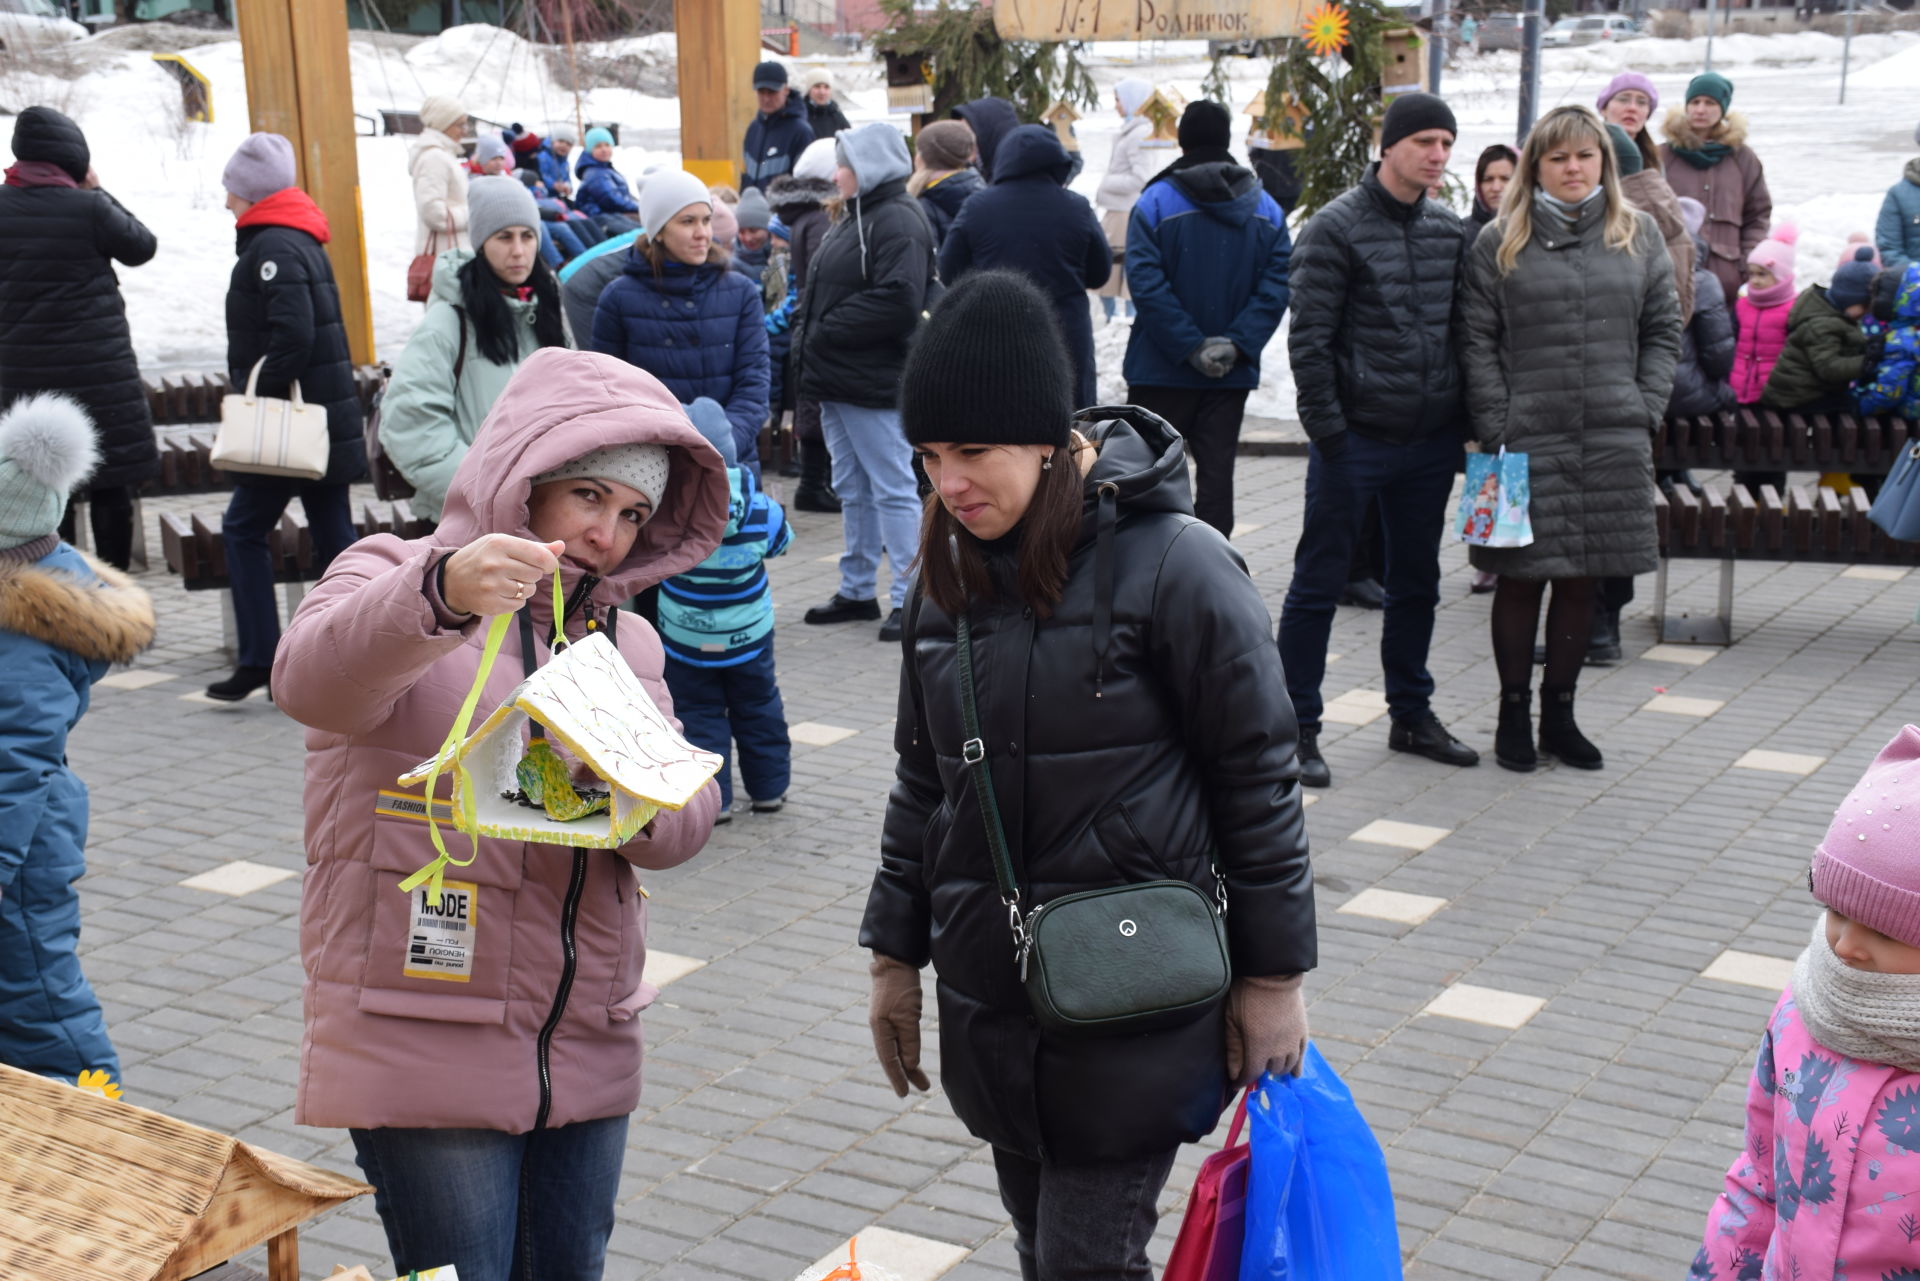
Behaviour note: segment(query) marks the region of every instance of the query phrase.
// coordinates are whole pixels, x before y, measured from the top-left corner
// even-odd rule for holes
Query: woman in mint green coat
[[[527,188],[509,177],[475,179],[469,187],[469,231],[477,248],[448,250],[437,259],[427,311],[397,361],[381,405],[380,447],[417,492],[411,502],[415,515],[438,522],[451,478],[494,403],[523,359],[542,346],[570,347],[557,281],[539,256],[539,215]]]

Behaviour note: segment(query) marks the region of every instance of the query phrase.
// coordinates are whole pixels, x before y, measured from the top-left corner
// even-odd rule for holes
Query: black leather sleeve
[[[920,714],[917,670],[910,657],[902,663],[896,731],[897,767],[884,818],[880,858],[860,932],[860,945],[919,968],[929,961],[931,914],[923,866],[925,834],[931,817],[943,798],[935,754]]]
[[[1234,972],[1240,975],[1288,974],[1313,969],[1317,958],[1315,912],[1307,835],[1298,783],[1296,720],[1286,689],[1269,613],[1236,550],[1212,528],[1196,522],[1174,539],[1162,563],[1155,588],[1151,642],[1156,670],[1178,707],[1184,736],[1206,782],[1214,835],[1229,895],[1228,929]]]

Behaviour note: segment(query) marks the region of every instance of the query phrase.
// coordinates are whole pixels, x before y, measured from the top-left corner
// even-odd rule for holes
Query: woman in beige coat
[[[1723,76],[1709,72],[1694,77],[1687,87],[1685,105],[1668,113],[1662,128],[1668,140],[1658,148],[1665,174],[1675,196],[1696,198],[1707,209],[1707,221],[1701,233],[1709,248],[1705,265],[1719,279],[1729,300],[1737,297],[1744,282],[1746,258],[1767,236],[1772,218],[1772,202],[1759,157],[1746,145],[1747,123],[1743,116],[1729,112],[1734,85]]]
[[[419,114],[424,127],[409,153],[409,168],[417,217],[415,254],[444,252],[449,249],[472,248],[468,235],[467,171],[461,141],[467,133],[466,108],[455,99],[433,94],[424,100]]]

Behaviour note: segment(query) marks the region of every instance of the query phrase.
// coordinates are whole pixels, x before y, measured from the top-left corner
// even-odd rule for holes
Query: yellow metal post
[[[710,184],[737,185],[741,178],[741,150],[745,131],[757,111],[751,83],[753,66],[760,60],[760,0],[674,0],[683,166]]]
[[[332,237],[327,247],[339,289],[351,356],[357,364],[376,360],[362,218],[344,0],[237,0],[236,9],[246,75],[252,130],[280,133],[294,143],[299,182],[326,214]]]

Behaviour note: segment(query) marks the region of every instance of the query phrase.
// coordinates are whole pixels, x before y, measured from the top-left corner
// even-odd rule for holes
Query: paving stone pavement
[[[1623,627],[1628,661],[1584,677],[1580,720],[1608,755],[1604,771],[1449,769],[1387,752],[1385,719],[1329,725],[1323,743],[1337,783],[1308,810],[1319,892],[1322,965],[1308,983],[1318,1044],[1347,1079],[1388,1153],[1409,1277],[1576,1281],[1682,1277],[1740,1130],[1745,1078],[1781,973],[1811,922],[1804,867],[1835,803],[1916,704],[1920,651],[1913,585],[1816,566],[1741,565],[1736,583],[1737,644],[1699,663],[1658,661],[1644,593]],[[838,519],[797,512],[795,549],[773,565],[782,684],[791,721],[809,726],[795,749],[793,802],[778,816],[740,815],[685,867],[651,875],[651,945],[682,971],[647,1015],[646,1091],[632,1128],[608,1278],[786,1280],[870,1224],[965,1248],[953,1281],[1018,1275],[987,1152],[955,1119],[941,1094],[896,1101],[873,1062],[865,1021],[865,955],[855,946],[890,772],[897,655],[864,625],[808,629],[798,615],[834,588]],[[262,699],[221,707],[196,696],[225,667],[217,594],[189,594],[149,573],[162,624],[159,646],[98,691],[71,751],[95,798],[83,935],[86,965],[105,1002],[132,1100],[346,1172],[354,1169],[346,1135],[292,1124],[300,1029],[301,730]],[[1486,752],[1497,715],[1485,597],[1470,596],[1463,551],[1449,546],[1433,650],[1437,713]],[[1242,459],[1239,546],[1277,612],[1301,515],[1302,459]],[[1364,721],[1377,706],[1379,614],[1341,610],[1327,689]],[[371,1200],[361,1200],[303,1233],[307,1274],[386,1258]],[[1225,1133],[1182,1154],[1153,1254],[1164,1261],[1195,1166]],[[1713,565],[1686,561],[1673,574],[1682,603],[1709,605]],[[206,498],[150,501],[147,512],[219,508]]]

